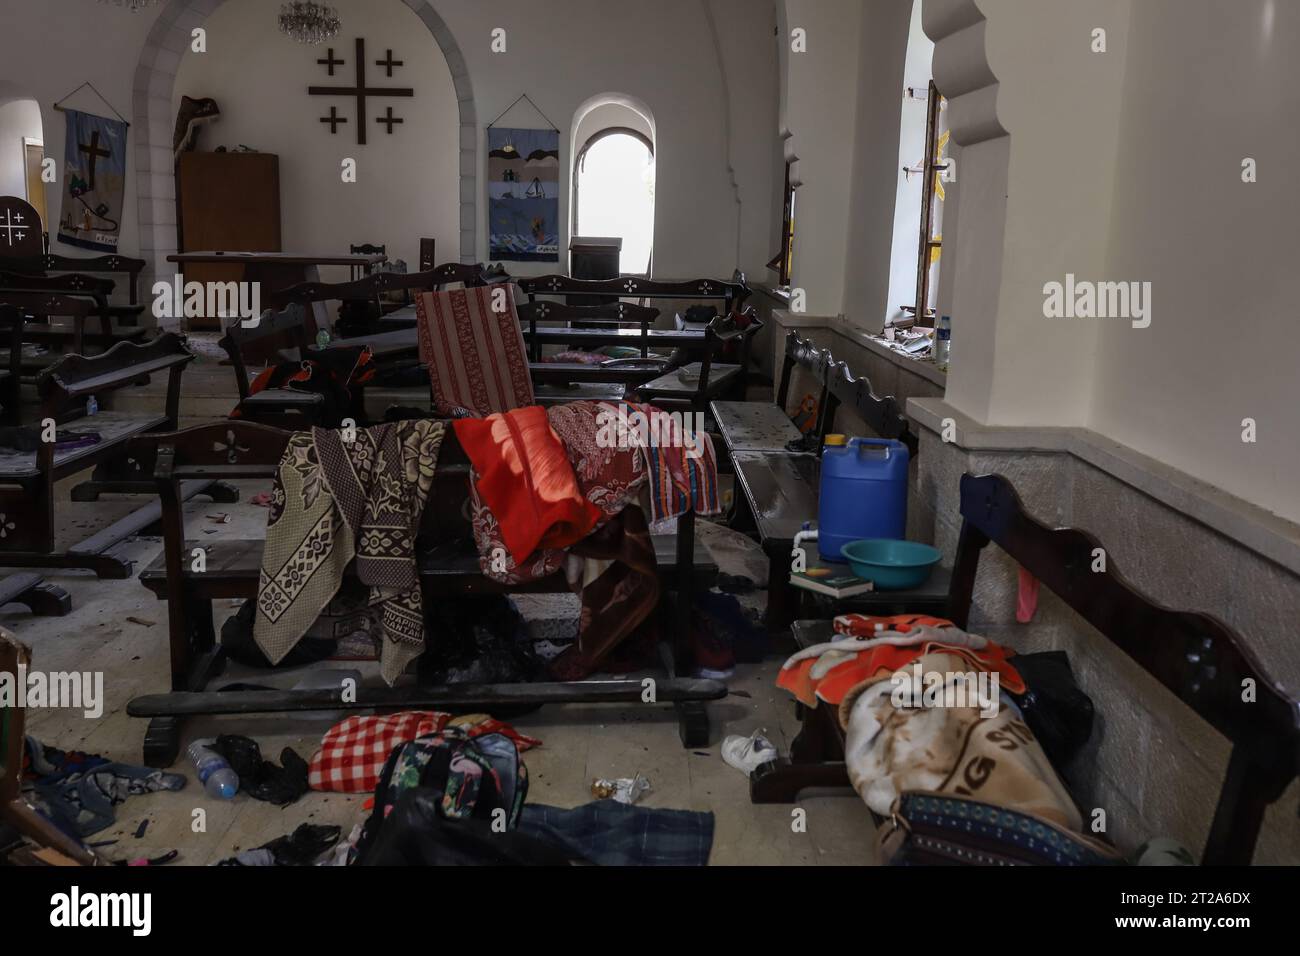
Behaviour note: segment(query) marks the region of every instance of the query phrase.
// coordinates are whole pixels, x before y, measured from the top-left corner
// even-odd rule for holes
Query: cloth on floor
[[[714,832],[714,814],[706,812],[640,807],[609,800],[598,800],[570,810],[541,804],[524,805],[518,828],[520,833],[566,847],[575,855],[593,864],[611,866],[704,866],[708,863]]]
[[[327,731],[310,763],[308,778],[311,789],[350,793],[368,793],[374,791],[389,755],[396,747],[426,735],[436,733],[450,726],[462,730],[471,738],[491,733],[498,733],[510,738],[521,751],[541,745],[540,740],[519,733],[512,727],[483,714],[452,715],[435,711],[406,711],[387,715],[355,715],[347,718]]]
[[[427,367],[432,390],[435,413],[445,417],[484,416],[534,404],[534,394],[526,349],[515,306],[513,284],[503,283],[487,287],[419,293],[416,297],[418,338],[421,363]],[[493,308],[494,303],[503,306],[499,312]]]
[[[702,666],[718,670],[729,669],[736,661],[749,662],[761,662],[770,651],[770,636],[755,612],[746,608],[733,595],[714,591],[696,591],[693,600],[696,611],[694,617],[693,646],[701,653],[716,662],[712,663],[697,655],[696,662]]]
[[[473,466],[473,485],[476,496],[493,512],[508,552],[517,564],[539,549],[563,549],[585,537],[602,517],[601,510],[583,495],[563,445],[551,426],[546,410],[538,405],[481,418],[453,420],[456,436]]]
[[[899,795],[907,790],[964,796],[1033,815],[1078,832],[1083,824],[1078,810],[1035,737],[1014,706],[997,706],[993,715],[960,684],[971,667],[967,656],[937,647],[915,660],[923,673],[941,675],[943,693],[952,695],[943,706],[897,705],[894,693],[901,683],[911,683],[914,673],[911,664],[896,672],[887,671],[859,684],[840,706],[840,719],[846,730],[845,761],[853,787],[874,812],[887,816]]]
[[[125,801],[129,796],[165,790],[175,791],[184,788],[186,779],[183,775],[110,761],[100,756],[77,751],[63,751],[41,744],[35,737],[27,736],[25,740],[22,790],[29,802],[65,834],[77,839],[91,835],[110,826],[115,820],[115,806]]]
[[[920,614],[904,614],[880,616],[857,613],[846,613],[835,616],[832,623],[833,631],[837,634],[843,634],[858,638],[872,638],[884,631],[890,631],[906,634],[921,626],[927,626],[935,628],[954,627],[953,621],[942,618]]]
[[[249,395],[272,389],[286,389],[323,395],[325,400],[316,408],[317,422],[323,427],[338,428],[353,409],[353,398],[357,391],[373,379],[376,372],[370,347],[349,347],[308,351],[301,361],[283,361],[267,367],[249,383]],[[241,407],[237,406],[230,414],[230,418],[242,418]]]
[[[523,683],[536,680],[544,673],[543,663],[535,653],[523,619],[512,601],[503,595],[466,596],[454,601],[439,602],[429,610],[428,617],[438,640],[419,660],[418,667],[420,685],[434,685],[468,683]]]
[[[501,521],[471,486],[472,526],[482,574],[495,581],[512,586],[533,581],[563,570],[571,589],[582,596],[578,641],[550,664],[556,679],[580,679],[596,669],[619,644],[636,637],[645,626],[659,598],[659,582],[652,543],[642,510],[634,504],[647,479],[642,456],[634,446],[601,440],[601,426],[611,412],[617,416],[617,406],[599,402],[581,401],[549,408],[546,417],[564,449],[582,497],[603,514],[595,530],[569,548],[540,548],[516,562],[502,539]]]
[[[280,767],[264,759],[257,742],[243,735],[218,735],[210,748],[226,760],[239,778],[239,789],[253,798],[279,806],[292,804],[308,791],[308,765],[290,746],[282,749]]]
[[[434,787],[418,786],[402,792],[371,843],[363,847],[352,865],[371,866],[520,866],[524,865],[563,866],[581,862],[569,849],[514,829],[497,832],[490,819],[446,819],[441,812],[443,793]]]
[[[341,833],[340,826],[304,824],[299,825],[291,834],[280,837],[252,850],[243,851],[213,865],[222,866],[313,866],[338,843]]]
[[[815,707],[820,700],[838,706],[854,688],[883,674],[891,674],[907,666],[921,656],[934,650],[942,650],[960,657],[967,663],[964,669],[998,674],[1001,687],[1012,693],[1024,692],[1024,684],[1013,663],[1013,652],[978,635],[970,634],[955,627],[934,627],[920,623],[908,631],[872,631],[873,636],[860,638],[845,635],[843,639],[802,649],[786,660],[777,676],[777,685],[788,691],[806,706]]]
[[[441,421],[404,421],[355,430],[345,442],[343,432],[318,428],[292,435],[277,469],[260,574],[254,637],[272,664],[279,663],[298,642],[339,590],[346,566],[355,559],[356,577],[370,589],[369,603],[382,611],[383,640],[380,653],[381,674],[390,687],[424,647],[423,607],[414,550],[420,519],[432,483],[445,427]]]

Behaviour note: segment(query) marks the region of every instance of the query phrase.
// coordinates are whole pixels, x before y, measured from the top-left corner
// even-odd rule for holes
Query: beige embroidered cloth
[[[277,469],[260,572],[254,638],[271,663],[278,663],[299,641],[339,589],[345,569],[355,556],[357,577],[369,588],[369,604],[379,608],[382,623],[381,674],[390,686],[424,647],[424,619],[414,547],[420,519],[433,480],[445,424],[417,419],[350,431],[318,429],[293,434]]]

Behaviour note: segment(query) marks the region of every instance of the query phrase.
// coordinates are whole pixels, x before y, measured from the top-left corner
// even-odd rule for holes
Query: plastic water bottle
[[[239,790],[239,777],[224,758],[206,745],[212,741],[194,741],[187,749],[187,753],[195,767],[200,781],[209,796],[220,799],[232,799]]]
[[[86,403],[86,412],[87,416],[93,416],[98,413],[99,407],[95,397],[93,394],[88,397]]]
[[[942,368],[948,366],[950,358],[951,342],[951,318],[947,315],[943,315],[935,329],[935,343],[934,354],[936,365]]]

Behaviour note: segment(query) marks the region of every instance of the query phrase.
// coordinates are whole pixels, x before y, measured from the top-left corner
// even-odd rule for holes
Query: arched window
[[[577,154],[574,167],[573,218],[576,236],[621,237],[620,273],[649,274],[653,243],[655,168],[653,144],[644,134],[628,127],[611,127],[599,131],[588,138]]]

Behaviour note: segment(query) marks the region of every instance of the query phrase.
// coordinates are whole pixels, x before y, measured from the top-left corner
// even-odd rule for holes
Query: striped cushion
[[[429,372],[436,413],[453,417],[480,417],[533,404],[534,398],[526,350],[515,307],[513,285],[501,283],[497,286],[422,293],[416,298],[420,355]]]

